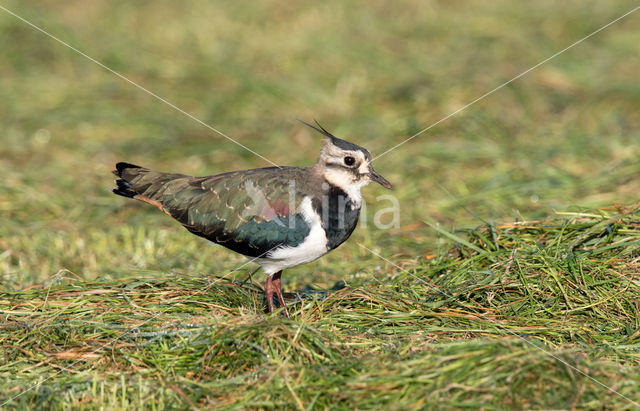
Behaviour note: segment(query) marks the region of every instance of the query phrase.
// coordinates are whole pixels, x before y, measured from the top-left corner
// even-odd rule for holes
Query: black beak
[[[392,184],[374,170],[372,169],[374,168],[370,168],[369,178],[373,181],[378,183],[384,187],[388,189],[392,189]]]

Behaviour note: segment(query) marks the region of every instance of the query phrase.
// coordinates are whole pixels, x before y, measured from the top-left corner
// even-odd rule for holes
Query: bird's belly
[[[313,213],[310,200],[307,197],[302,204],[302,210],[305,217],[311,228],[309,233],[303,242],[296,246],[284,246],[276,248],[265,256],[254,260],[263,267],[265,273],[269,275],[281,270],[313,261],[327,253],[328,249],[327,245],[328,241],[321,223],[319,216]]]

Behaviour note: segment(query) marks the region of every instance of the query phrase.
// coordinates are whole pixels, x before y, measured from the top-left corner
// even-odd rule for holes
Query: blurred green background
[[[334,133],[379,154],[637,6],[637,1],[501,1],[295,2],[276,0],[260,2],[84,1],[2,1],[2,5],[278,164],[311,166],[319,151],[322,139],[294,119],[317,120]],[[19,288],[43,281],[57,273],[89,279],[132,275],[142,276],[224,274],[245,261],[241,257],[191,235],[155,209],[111,195],[113,163],[125,160],[160,170],[202,175],[269,164],[5,12],[0,10],[0,277],[4,287]],[[383,263],[356,245],[360,242],[387,257],[400,258],[432,253],[438,246],[437,234],[421,222],[428,217],[449,229],[477,225],[479,220],[506,221],[543,218],[555,211],[637,202],[639,190],[640,83],[638,79],[640,13],[622,20],[376,161],[376,169],[394,184],[401,207],[401,228],[380,231],[370,221],[336,252],[285,277],[285,286],[328,285],[339,279],[354,281]],[[376,209],[390,205],[375,198],[387,192],[376,185],[364,189],[371,219]]]

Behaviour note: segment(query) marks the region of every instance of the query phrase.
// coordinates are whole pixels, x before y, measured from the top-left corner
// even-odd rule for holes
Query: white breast
[[[254,261],[260,264],[267,275],[271,275],[281,270],[313,261],[325,254],[328,250],[327,245],[328,242],[324,231],[322,227],[320,216],[315,213],[313,209],[310,197],[304,197],[301,203],[301,212],[304,219],[311,227],[309,234],[304,242],[295,247],[285,246],[277,248],[269,253],[265,258],[259,258]]]

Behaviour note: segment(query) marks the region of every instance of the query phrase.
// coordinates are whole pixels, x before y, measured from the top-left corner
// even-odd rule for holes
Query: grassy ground
[[[366,187],[367,218],[348,243],[317,262],[288,271],[283,280],[295,313],[292,320],[264,317],[259,273],[249,282],[244,259],[190,235],[155,209],[110,195],[112,163],[124,160],[163,170],[202,175],[269,164],[0,10],[0,402],[6,407],[174,407],[401,408],[423,407],[548,408],[631,408],[640,401],[639,216],[636,206],[640,185],[639,172],[640,86],[637,80],[639,15],[632,15],[376,161],[376,169],[393,183],[401,208],[399,228],[377,229],[372,222],[375,211],[389,206],[378,187]],[[37,6],[11,0],[0,3],[278,164],[305,165],[315,160],[321,141],[293,119],[318,119],[337,135],[382,152],[636,6],[633,1],[447,2],[354,3],[269,1],[260,5],[157,2],[42,2]]]

